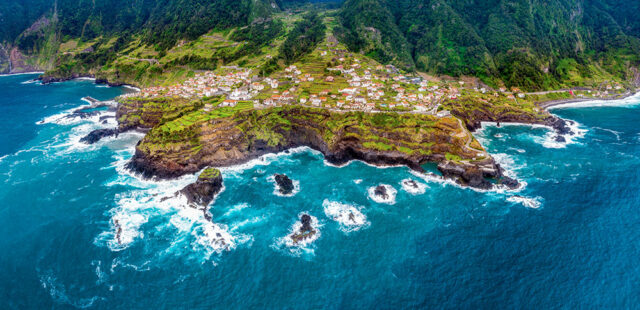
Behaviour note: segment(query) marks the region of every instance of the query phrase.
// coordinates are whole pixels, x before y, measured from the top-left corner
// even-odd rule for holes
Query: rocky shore
[[[68,76],[62,77],[47,75],[42,75],[35,80],[39,80],[42,84],[48,84],[68,81],[81,78],[93,78],[95,77],[91,74],[85,74],[75,73]]]
[[[184,195],[187,199],[189,206],[204,212],[204,215],[207,220],[211,220],[211,216],[208,210],[208,205],[214,200],[215,196],[221,192],[223,188],[223,180],[220,170],[213,168],[206,168],[199,176],[196,182],[188,185],[177,193],[175,193]]]
[[[399,121],[391,118],[402,118],[408,125],[375,124],[364,118],[362,114],[338,114],[319,109],[290,108],[282,110],[252,111],[237,116],[211,120],[185,128],[177,133],[168,134],[163,126],[156,125],[136,147],[136,153],[127,167],[147,177],[174,178],[198,171],[205,167],[225,167],[242,164],[269,153],[277,153],[298,147],[309,147],[322,153],[330,164],[341,165],[353,160],[359,160],[376,166],[392,166],[403,165],[423,173],[422,165],[428,162],[439,163],[439,168],[445,177],[454,179],[463,185],[487,189],[500,182],[504,177],[499,167],[491,157],[476,158],[485,154],[465,146],[470,135],[452,118],[442,119],[414,116],[389,115],[389,121]],[[138,116],[143,119],[152,117],[145,114]],[[123,124],[123,128],[131,128],[130,124]],[[385,144],[370,142],[383,140]],[[332,122],[341,122],[345,124],[336,125]],[[457,159],[448,159],[449,154]],[[151,119],[144,124],[153,123]],[[154,115],[163,115],[154,111]],[[425,121],[423,125],[417,121]]]
[[[117,137],[121,132],[119,129],[115,128],[113,129],[101,129],[95,130],[91,132],[86,136],[80,139],[80,143],[81,142],[88,144],[92,144],[96,143],[102,139],[108,137]]]

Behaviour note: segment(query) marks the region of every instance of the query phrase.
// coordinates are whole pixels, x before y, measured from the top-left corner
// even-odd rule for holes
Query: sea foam
[[[305,255],[315,255],[315,248],[313,244],[321,235],[321,225],[319,221],[315,216],[311,216],[311,227],[317,232],[311,237],[303,240],[297,243],[293,242],[292,236],[298,232],[302,226],[302,224],[299,219],[304,214],[310,214],[307,212],[303,212],[297,215],[296,222],[291,227],[287,235],[276,239],[272,245],[272,247],[276,250],[295,257],[299,257]]]
[[[401,181],[400,184],[403,190],[413,195],[420,195],[425,193],[428,186],[426,184],[419,182],[409,178],[408,178]]]
[[[339,223],[343,232],[348,233],[359,230],[370,225],[365,215],[361,211],[362,207],[328,200],[324,200],[323,205],[325,215],[329,218]]]
[[[375,194],[375,191],[377,186],[370,187],[368,190],[369,198],[377,203],[379,203],[393,205],[397,202],[396,201],[397,190],[390,185],[384,184],[380,184],[379,186],[385,187],[386,191],[387,197],[381,197]]]
[[[542,198],[540,197],[531,198],[520,196],[512,196],[507,198],[507,201],[520,204],[528,208],[537,209],[541,207],[542,205]]]
[[[548,110],[564,109],[569,108],[599,107],[632,107],[636,106],[640,104],[640,92],[626,98],[614,100],[592,100],[577,102],[571,102],[553,106],[548,108]]]

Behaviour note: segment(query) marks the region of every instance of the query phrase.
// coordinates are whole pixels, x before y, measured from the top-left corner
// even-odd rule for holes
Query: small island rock
[[[201,207],[205,207],[212,202],[214,198],[222,189],[223,181],[221,173],[218,169],[212,168],[207,168],[201,173],[196,182],[187,186],[179,192],[187,197],[189,203],[194,204]]]
[[[311,216],[307,214],[303,214],[300,218],[301,225],[299,229],[292,234],[290,236],[294,244],[297,244],[313,237],[317,232],[312,226],[312,220]]]
[[[282,195],[289,195],[293,193],[294,187],[293,181],[287,176],[283,174],[276,174],[274,177],[276,183],[278,187],[279,191]]]

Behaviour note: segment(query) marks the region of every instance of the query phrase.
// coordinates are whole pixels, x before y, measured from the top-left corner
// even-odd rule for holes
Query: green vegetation
[[[518,87],[524,90],[542,90],[584,86],[595,87],[607,80],[631,86],[631,81],[640,63],[640,19],[635,15],[640,9],[638,1],[575,0],[532,1],[516,0],[466,1],[446,0],[363,0],[327,1],[283,0],[105,0],[96,2],[91,0],[7,0],[0,4],[0,69],[6,71],[10,68],[6,63],[11,48],[16,47],[27,57],[13,69],[44,69],[50,77],[63,78],[89,74],[117,83],[128,83],[140,86],[167,85],[182,81],[202,70],[216,70],[226,66],[241,66],[255,69],[264,75],[270,75],[287,65],[307,59],[329,34],[333,34],[353,52],[359,52],[384,64],[393,63],[403,70],[426,72],[433,75],[474,76],[491,87]]]
[[[191,112],[170,120],[158,120],[139,146],[139,149],[153,156],[167,156],[179,162],[183,162],[194,156],[206,156],[201,152],[215,152],[217,148],[211,149],[207,146],[237,144],[239,149],[250,149],[257,145],[263,145],[274,150],[299,145],[312,145],[317,148],[331,150],[337,148],[347,140],[359,149],[384,152],[396,152],[412,158],[424,158],[436,154],[453,154],[456,161],[472,160],[478,153],[464,146],[470,134],[453,118],[440,118],[420,114],[370,113],[354,112],[342,113],[330,112],[324,109],[289,106],[258,110],[246,105],[233,107],[217,108],[209,112],[199,110]],[[473,140],[479,151],[483,149],[477,142]],[[233,141],[226,140],[233,135]]]
[[[494,121],[498,122],[503,121],[529,123],[540,123],[549,118],[549,114],[545,111],[538,108],[532,98],[520,99],[510,99],[502,95],[482,95],[475,93],[466,93],[455,100],[447,100],[442,104],[442,108],[451,111],[451,113],[465,122],[468,128],[477,128],[482,121]]]
[[[335,33],[353,50],[360,51],[384,63],[393,63],[409,70],[416,69],[438,75],[470,75],[478,77],[491,86],[520,87],[529,90],[551,89],[577,85],[584,80],[629,80],[631,73],[629,68],[640,64],[640,19],[629,15],[640,10],[640,3],[630,0],[617,1],[613,4],[605,0],[585,1],[519,1],[503,0],[481,1],[431,0],[427,1],[409,0],[387,1],[363,0],[347,0],[340,15],[341,26],[336,28]]]
[[[288,35],[286,40],[280,49],[280,54],[286,64],[290,64],[298,59],[302,56],[314,50],[318,43],[320,43],[324,37],[325,31],[325,26],[322,20],[317,13],[313,12],[303,16],[301,20],[296,23],[293,30]]]
[[[315,12],[311,12],[304,15],[301,20],[296,21],[292,30],[287,33],[286,39],[280,47],[278,57],[272,59],[264,64],[261,69],[262,75],[268,75],[280,69],[279,61],[283,61],[285,65],[291,64],[315,50],[318,44],[324,39],[325,35],[326,27],[321,17]]]
[[[215,168],[207,168],[199,175],[198,179],[202,180],[203,179],[213,179],[217,178],[221,176],[221,171]]]

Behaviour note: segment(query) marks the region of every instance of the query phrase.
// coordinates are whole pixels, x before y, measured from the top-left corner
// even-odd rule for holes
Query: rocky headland
[[[292,148],[305,146],[321,152],[329,163],[341,165],[353,160],[360,160],[370,164],[383,166],[404,165],[422,173],[422,164],[430,162],[439,163],[438,167],[445,177],[452,178],[464,185],[488,189],[503,178],[500,168],[468,131],[455,117],[438,117],[422,114],[335,112],[324,109],[297,107],[281,107],[258,110],[254,109],[239,111],[229,108],[219,108],[209,112],[203,110],[204,103],[178,99],[158,98],[153,100],[138,98],[127,98],[120,102],[117,115],[121,130],[140,128],[152,128],[136,148],[136,152],[128,167],[148,177],[175,178],[185,174],[194,173],[206,167],[224,167],[241,164],[265,154],[281,152]]]

